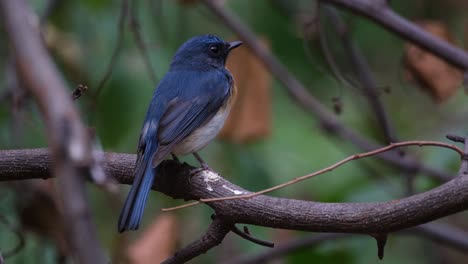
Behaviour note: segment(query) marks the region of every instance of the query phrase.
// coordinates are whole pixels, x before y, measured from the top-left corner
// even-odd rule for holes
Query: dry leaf
[[[415,81],[423,88],[430,93],[430,94],[436,102],[443,102],[453,95],[463,81],[463,72],[455,67],[429,52],[413,44],[409,43],[406,44],[405,61],[407,71],[406,73],[407,79]],[[443,23],[435,21],[426,21],[419,23],[424,29],[436,36],[453,44],[454,42],[453,38],[447,28]]]
[[[175,215],[169,213],[165,213],[158,216],[151,226],[145,230],[141,237],[130,245],[127,251],[128,258],[132,264],[147,264],[160,263],[172,255],[176,248],[179,235],[178,233],[179,227]]]
[[[242,47],[234,50],[227,62],[227,67],[231,72],[234,78],[238,91],[237,97],[230,114],[220,134],[220,138],[239,143],[244,143],[264,138],[269,135],[271,124],[270,110],[271,100],[271,75],[264,66],[252,52],[248,47]],[[262,40],[263,46],[267,47],[266,41]]]

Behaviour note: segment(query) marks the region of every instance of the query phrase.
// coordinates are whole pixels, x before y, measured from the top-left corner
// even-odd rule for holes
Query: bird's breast
[[[223,127],[226,120],[228,116],[235,99],[237,92],[236,86],[233,86],[230,93],[229,97],[224,104],[212,118],[201,126],[193,131],[191,134],[176,145],[172,152],[177,155],[183,155],[192,153],[198,151],[206,146],[209,142],[213,140]]]

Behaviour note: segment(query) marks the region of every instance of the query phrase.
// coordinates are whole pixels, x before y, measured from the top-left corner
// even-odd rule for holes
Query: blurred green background
[[[226,39],[236,38],[205,6],[194,1],[143,0],[132,2],[128,12],[133,8],[147,53],[142,55],[128,20],[124,26],[120,51],[109,79],[97,97],[95,92],[106,71],[117,43],[121,0],[56,1],[43,26],[46,35],[51,37],[49,47],[71,90],[79,84],[86,84],[90,89],[77,103],[87,124],[94,128],[105,151],[134,153],[143,118],[156,83],[150,74],[160,79],[168,69],[171,58],[179,45],[194,35],[212,33]],[[359,151],[355,146],[320,129],[315,118],[301,109],[287,94],[283,86],[274,77],[271,88],[271,134],[248,144],[239,144],[218,140],[212,143],[200,153],[212,168],[231,181],[249,190],[260,190],[317,170]],[[342,110],[338,117],[342,122],[364,135],[383,143],[383,137],[374,113],[360,87],[350,87],[336,80],[324,59],[315,30],[304,35],[304,24],[314,20],[317,4],[313,1],[291,0],[230,0],[224,5],[241,18],[257,34],[268,40],[271,50],[288,69],[324,104],[333,112],[333,98],[339,98]],[[444,140],[446,133],[465,134],[468,107],[462,87],[450,98],[437,105],[422,89],[406,81],[403,61],[405,41],[367,20],[347,12],[341,12],[351,30],[353,41],[362,51],[376,77],[382,100],[400,140]],[[406,196],[405,172],[386,165],[374,158],[350,163],[331,172],[270,194],[276,196],[326,202],[348,202],[381,201]],[[420,237],[390,234],[383,261],[378,260],[375,240],[368,236],[356,236],[328,242],[290,254],[277,263],[464,263],[462,254]],[[158,193],[152,192],[140,230],[127,235],[123,242],[115,230],[120,208],[129,186],[122,186],[118,199],[89,184],[89,196],[100,237],[110,257],[121,254],[125,244],[137,239],[161,212],[161,208],[182,204]],[[18,104],[4,98],[0,103],[0,149],[46,147],[46,140],[42,120],[32,99],[26,96]],[[459,45],[463,46],[467,12],[462,1],[411,1],[396,0],[390,2],[395,11],[411,20],[432,20],[445,23]],[[179,235],[178,246],[186,245],[203,234],[210,222],[211,209],[202,205],[176,211]],[[25,232],[26,246],[16,255],[7,259],[7,263],[56,263],[56,248],[53,241],[45,239],[36,232]],[[223,263],[223,259],[263,252],[268,249],[248,242],[229,233],[222,244],[196,259],[192,263]],[[15,224],[21,223],[18,208],[28,203],[27,195],[12,184],[1,184],[0,213]],[[456,173],[459,162],[456,154],[444,149],[426,147],[407,150],[432,166]],[[11,58],[5,31],[0,25],[0,94],[19,84],[11,80]],[[262,227],[249,227],[255,236],[278,244],[312,234],[292,231],[284,232]],[[329,31],[325,21],[320,27],[326,32],[328,47],[342,69],[342,75],[355,79],[347,64],[339,38]],[[5,252],[16,243],[15,235],[4,225],[0,225],[0,251]],[[423,175],[415,175],[415,191],[421,192],[437,185]],[[466,214],[458,214],[442,221],[466,228]],[[37,14],[43,14],[49,6],[46,1],[35,0],[30,2]],[[183,157],[188,163],[197,164],[192,157]],[[151,63],[152,69],[148,68],[144,58]]]

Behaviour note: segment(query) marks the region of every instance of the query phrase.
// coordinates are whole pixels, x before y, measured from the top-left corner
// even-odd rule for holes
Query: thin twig
[[[218,1],[212,0],[202,0],[205,5],[225,23],[225,25],[237,34],[253,52],[266,67],[284,86],[289,94],[303,109],[316,117],[321,125],[320,128],[324,129],[324,131],[343,138],[357,146],[362,150],[367,151],[381,147],[380,145],[367,138],[362,136],[346,126],[318,100],[312,96],[297,78],[290,73],[286,67],[282,64],[264,47],[260,43],[257,39],[255,34],[235,15],[221,5]],[[418,171],[424,173],[440,181],[447,181],[453,176],[448,173],[429,167],[421,163],[409,155],[402,156],[397,153],[389,152],[378,156],[383,160],[395,166],[412,171]]]
[[[390,121],[390,118],[381,99],[381,94],[378,89],[376,80],[370,68],[366,59],[357,45],[352,41],[349,28],[334,7],[324,4],[323,10],[330,20],[335,32],[340,36],[340,42],[351,60],[352,68],[357,76],[360,86],[362,86],[366,97],[375,114],[376,119],[382,130],[386,143],[395,142],[400,141],[397,136],[396,130]],[[406,192],[409,196],[413,193],[414,187],[415,171],[409,170],[402,173],[404,177],[406,188]],[[401,149],[400,154],[402,156],[406,154]]]
[[[119,19],[118,24],[117,32],[116,45],[111,56],[111,58],[104,74],[97,85],[95,90],[93,94],[94,100],[96,101],[104,87],[111,75],[114,67],[116,63],[122,47],[125,29],[125,25],[127,17],[128,11],[128,0],[122,0]]]
[[[429,33],[416,24],[409,21],[391,10],[386,1],[366,0],[319,0],[339,6],[344,7],[368,18],[379,24],[388,30],[395,33],[404,39],[410,41],[428,51],[440,57],[449,63],[458,67],[463,70],[468,70],[468,53],[461,49]]]
[[[250,233],[244,232],[240,230],[234,225],[233,226],[231,230],[234,233],[245,239],[254,243],[260,245],[267,247],[273,248],[274,247],[274,243],[256,238],[251,235]]]
[[[138,48],[141,54],[141,56],[146,66],[149,75],[153,83],[157,83],[158,79],[156,75],[155,70],[152,65],[147,47],[143,36],[140,31],[140,23],[138,19],[137,12],[137,0],[133,0],[130,7],[130,28],[136,42]]]
[[[447,134],[446,137],[448,139],[455,142],[461,143],[465,143],[465,138],[463,137],[451,134]]]
[[[340,42],[345,50],[345,51],[349,56],[351,62],[352,68],[355,72],[359,81],[359,85],[364,88],[364,94],[367,98],[376,116],[385,137],[386,144],[387,143],[400,141],[397,139],[395,130],[391,123],[382,101],[378,90],[376,81],[372,73],[366,60],[357,46],[352,42],[348,26],[333,7],[325,5],[323,9],[325,13],[330,20],[334,30],[340,36]]]
[[[342,165],[351,161],[375,155],[400,147],[405,146],[436,146],[451,149],[456,151],[462,158],[464,154],[463,150],[458,147],[454,145],[441,142],[433,141],[403,141],[405,142],[391,143],[390,145],[371,151],[352,155],[332,165],[325,168],[309,174],[299,177],[287,182],[257,192],[241,195],[224,197],[204,199],[200,199],[199,202],[195,202],[180,206],[162,209],[163,212],[171,211],[199,204],[200,203],[205,203],[219,201],[239,199],[248,199],[256,196],[274,191],[308,179],[333,170]]]
[[[318,31],[318,38],[321,49],[325,60],[333,75],[343,86],[352,87],[357,87],[355,81],[350,78],[346,78],[341,72],[339,67],[330,49],[330,46],[328,42],[326,34],[325,35],[326,30],[323,28],[322,15],[319,14],[317,19],[318,27],[317,25]],[[340,95],[334,98],[334,101],[338,101],[342,96],[340,91]],[[319,9],[321,5],[319,3],[318,7]]]
[[[186,203],[178,206],[167,208],[161,208],[161,211],[164,212],[173,211],[189,207],[197,205],[203,203],[200,201],[193,201],[195,202]]]

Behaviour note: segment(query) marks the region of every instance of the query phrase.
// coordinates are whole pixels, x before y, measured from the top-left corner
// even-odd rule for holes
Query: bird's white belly
[[[224,107],[209,121],[207,123],[193,131],[189,136],[176,145],[172,152],[177,155],[181,154],[182,155],[193,153],[198,151],[206,146],[209,142],[215,138],[222,128],[228,115],[230,111],[230,107]]]

